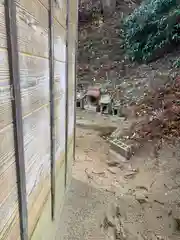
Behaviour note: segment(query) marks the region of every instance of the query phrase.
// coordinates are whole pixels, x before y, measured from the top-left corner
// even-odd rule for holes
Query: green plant
[[[150,61],[160,56],[164,53],[169,50],[180,42],[180,7],[176,0],[145,0],[132,14],[125,19],[123,23],[124,37],[124,45],[127,54],[131,60],[142,61]]]
[[[173,67],[178,68],[180,68],[180,58],[178,59],[173,63]]]

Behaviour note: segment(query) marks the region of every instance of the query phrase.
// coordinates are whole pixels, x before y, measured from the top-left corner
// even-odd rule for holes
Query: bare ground
[[[131,160],[127,161],[118,155],[111,151],[108,142],[101,137],[103,129],[101,125],[105,124],[103,119],[100,125],[101,131],[90,129],[77,127],[76,150],[76,157],[73,169],[73,177],[85,183],[94,188],[108,192],[114,195],[113,200],[109,200],[109,208],[105,207],[104,210],[105,216],[102,220],[102,226],[108,239],[122,239],[133,240],[137,239],[144,240],[175,240],[180,239],[180,159],[180,149],[177,143],[173,146],[168,145],[164,143],[162,148],[159,152],[159,155],[155,157],[153,148],[151,143],[146,144],[144,148],[140,150]],[[88,115],[88,121],[94,120],[94,116],[90,119]]]

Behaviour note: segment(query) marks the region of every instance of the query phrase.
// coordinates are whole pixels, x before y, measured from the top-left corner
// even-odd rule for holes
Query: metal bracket
[[[54,220],[55,216],[55,136],[54,111],[55,113],[54,108],[54,44],[53,37],[54,39],[53,28],[53,0],[49,0],[49,72],[50,100],[50,131],[51,151],[51,203],[52,213],[51,211],[52,216],[52,220]]]
[[[77,93],[77,63],[78,59],[77,59],[78,43],[78,11],[79,1],[77,0],[77,9],[76,7],[77,12],[76,15],[77,13],[76,20],[76,35],[75,50],[75,81],[74,85],[75,83],[75,87],[74,92],[75,90],[74,97],[74,115],[75,113],[74,120],[74,136],[73,151],[73,157],[75,161],[75,149],[76,143],[75,145],[76,139],[76,109]]]
[[[67,167],[68,161],[68,134],[69,116],[69,109],[68,104],[69,104],[68,100],[69,96],[69,86],[68,88],[69,80],[68,63],[69,59],[68,58],[69,50],[68,46],[69,32],[69,0],[66,0],[67,8],[66,6],[67,11],[66,16],[66,96],[65,113],[66,117],[65,128],[65,191],[67,187],[67,177],[68,165]]]

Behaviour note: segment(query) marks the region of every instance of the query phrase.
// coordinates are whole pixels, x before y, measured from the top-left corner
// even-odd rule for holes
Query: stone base
[[[132,152],[132,147],[125,144],[120,140],[110,140],[111,147],[114,151],[118,153],[122,156],[128,160],[132,157],[133,151]]]

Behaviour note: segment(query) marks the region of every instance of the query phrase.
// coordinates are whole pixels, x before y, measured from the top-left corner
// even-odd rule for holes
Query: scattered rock
[[[174,219],[176,223],[176,228],[179,232],[180,230],[180,216],[175,216]]]
[[[148,192],[148,188],[144,186],[136,186],[136,189],[144,190]]]
[[[108,167],[110,168],[106,168],[108,169],[106,170],[113,174],[116,174],[117,172],[117,168],[113,167]]]
[[[106,230],[110,227],[114,227],[113,218],[112,220],[112,217],[110,221],[106,215],[105,216],[101,225],[101,227],[105,230]]]
[[[105,191],[111,193],[115,195],[117,193],[114,191],[109,189],[105,189]]]
[[[109,240],[116,240],[117,239],[116,236],[116,232],[115,228],[109,228],[106,234],[106,239]]]
[[[100,172],[93,170],[92,172],[93,174],[102,175],[103,175],[104,177],[105,173],[104,171]]]
[[[119,209],[119,207],[116,207],[113,205],[112,204],[108,210],[107,215],[106,214],[103,220],[103,224],[102,222],[101,226],[106,234],[107,238],[107,240],[126,240],[127,238],[127,236],[125,230],[123,221],[122,221]]]
[[[130,171],[130,172],[125,174],[124,177],[124,178],[129,179],[134,178],[138,172],[139,171],[132,171],[134,170]]]
[[[107,213],[109,218],[111,217],[115,218],[117,215],[117,209],[119,209],[118,206],[115,205],[115,203],[111,203],[108,207]]]
[[[172,214],[172,209],[169,209],[168,212],[168,216],[171,216]]]
[[[165,240],[165,238],[159,235],[156,235],[157,240]]]
[[[156,181],[156,179],[154,179],[150,185],[150,190]]]
[[[154,202],[160,204],[160,205],[164,205],[164,202],[162,202],[158,200],[155,199]]]
[[[143,194],[144,193],[137,192],[135,194],[135,198],[140,204],[147,203],[148,202],[147,198],[148,197]]]
[[[114,167],[119,165],[119,162],[115,161],[108,161],[107,163],[110,167]]]
[[[94,178],[88,173],[88,169],[86,167],[85,172],[87,176],[87,178],[92,180]]]

